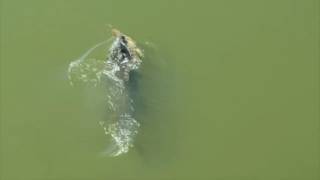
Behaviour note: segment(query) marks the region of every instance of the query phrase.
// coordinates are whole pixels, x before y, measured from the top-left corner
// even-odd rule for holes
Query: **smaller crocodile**
[[[129,76],[130,72],[138,68],[142,61],[143,55],[142,51],[138,48],[135,41],[130,37],[124,34],[118,30],[116,29],[112,29],[112,34],[115,39],[114,40],[109,50],[108,62],[109,61],[116,63],[119,67],[119,71],[117,73],[118,78],[122,79],[125,82],[129,81],[130,77]]]

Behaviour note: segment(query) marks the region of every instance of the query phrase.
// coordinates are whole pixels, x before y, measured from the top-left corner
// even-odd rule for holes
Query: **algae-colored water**
[[[204,179],[221,180],[315,180],[320,178],[319,79],[319,0],[296,1],[292,0],[245,0],[241,1],[203,0],[198,1],[168,0],[151,1],[147,0],[126,1],[106,0],[79,1],[73,0],[30,0],[26,1],[10,0],[1,0],[1,47],[1,152],[0,180],[9,180],[168,180]],[[149,42],[153,48],[144,47],[149,54],[143,63],[136,94],[136,117],[141,125],[133,146],[128,153],[115,157],[109,157],[102,155],[109,141],[98,122],[108,116],[103,113],[104,104],[99,101],[103,93],[96,89],[70,86],[67,76],[68,65],[95,44],[110,38],[107,24],[111,24],[134,38],[140,43]]]

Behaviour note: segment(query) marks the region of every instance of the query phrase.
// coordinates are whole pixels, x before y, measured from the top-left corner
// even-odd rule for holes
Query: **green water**
[[[213,0],[188,1],[178,0],[138,0],[134,1],[96,0],[89,1],[63,0],[48,1],[40,0],[1,0],[1,139],[0,153],[1,157],[0,180],[133,180],[165,179],[184,180],[189,179],[238,180],[315,180],[320,178],[319,77],[319,0],[253,0],[233,1]],[[111,24],[133,37],[139,42],[149,41],[155,44],[157,51],[149,61],[145,61],[139,86],[140,104],[136,107],[141,125],[134,147],[126,154],[113,158],[102,156],[101,152],[106,148],[106,137],[98,122],[103,117],[101,103],[94,104],[87,90],[70,86],[67,77],[68,64],[93,45],[108,38],[107,24]]]

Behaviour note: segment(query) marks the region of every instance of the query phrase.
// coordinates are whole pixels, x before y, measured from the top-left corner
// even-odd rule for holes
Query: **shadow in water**
[[[159,52],[154,48],[146,46],[145,48],[145,55],[141,69],[137,72],[132,72],[130,76],[130,80],[127,86],[131,98],[133,99],[135,110],[134,116],[141,125],[135,141],[135,150],[141,157],[143,161],[149,165],[158,167],[166,164],[173,160],[176,154],[177,148],[177,122],[175,119],[174,105],[175,100],[174,91],[175,84],[174,71],[174,65],[168,61],[168,59],[161,57]]]

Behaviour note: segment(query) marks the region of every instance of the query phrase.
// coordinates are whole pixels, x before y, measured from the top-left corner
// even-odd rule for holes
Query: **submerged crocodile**
[[[76,60],[71,62],[68,69],[68,76],[71,85],[80,84],[83,82],[85,84],[91,84],[98,88],[104,88],[106,98],[100,98],[107,101],[106,102],[108,118],[99,122],[107,135],[111,137],[111,143],[106,150],[106,154],[113,156],[117,156],[124,153],[128,152],[133,145],[134,138],[138,132],[140,124],[134,117],[135,108],[134,105],[134,99],[132,96],[132,90],[135,80],[133,71],[138,70],[142,62],[143,54],[141,50],[137,47],[136,43],[133,39],[116,29],[112,29],[112,38],[97,44],[85,52],[81,57]],[[98,60],[93,58],[89,58],[91,53],[96,49],[104,44],[111,45],[108,48],[108,54],[105,60]]]
[[[138,132],[138,129],[140,125],[138,121],[134,117],[134,113],[135,109],[134,104],[134,100],[131,96],[131,86],[134,81],[134,78],[129,76],[134,74],[131,72],[139,68],[142,61],[143,55],[142,51],[137,47],[136,43],[133,39],[116,29],[112,29],[113,41],[108,51],[107,64],[112,66],[111,70],[106,73],[109,80],[107,90],[108,88],[108,113],[110,116],[109,122],[100,122],[106,133],[112,137],[112,143],[106,151],[106,153],[112,156],[116,156],[128,152],[133,145],[134,138]]]

